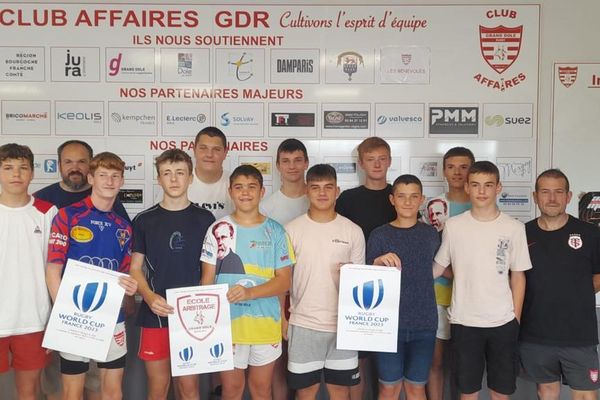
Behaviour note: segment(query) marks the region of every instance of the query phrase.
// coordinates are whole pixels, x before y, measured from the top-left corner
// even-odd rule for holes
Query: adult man
[[[138,283],[138,290],[144,300],[138,314],[137,323],[141,328],[138,356],[145,362],[148,379],[148,400],[166,400],[171,379],[168,322],[167,315],[173,312],[173,308],[165,300],[167,289],[199,285],[201,275],[200,260],[202,245],[200,238],[204,237],[208,228],[214,221],[214,216],[208,211],[189,201],[187,195],[187,190],[192,178],[192,161],[188,154],[178,149],[172,149],[164,152],[156,158],[157,179],[164,192],[162,201],[137,215],[133,223],[133,237],[131,269],[131,275]],[[175,378],[175,385],[180,400],[199,400],[198,375],[188,375]],[[145,264],[146,274],[142,269]]]
[[[45,284],[44,273],[51,221],[57,210],[52,204],[34,198],[28,194],[29,184],[33,178],[34,158],[29,147],[11,143],[0,146],[0,240],[3,246],[0,255],[0,374],[7,372],[11,366],[15,372],[15,381],[18,398],[24,400],[33,400],[38,398],[40,386],[40,373],[48,361],[48,354],[42,346],[44,331],[50,312],[50,303]]]
[[[93,156],[93,150],[89,144],[83,141],[77,140],[70,140],[61,144],[57,150],[59,170],[61,177],[61,181],[50,185],[39,190],[34,194],[35,197],[49,202],[53,204],[59,209],[70,205],[80,201],[87,197],[91,194],[91,186],[87,178],[89,171],[89,163]],[[129,217],[121,202],[117,199],[115,202],[113,209],[117,214],[129,221]]]
[[[297,259],[293,275],[289,328],[288,369],[288,383],[291,389],[297,389],[297,400],[316,400],[322,374],[327,387],[329,398],[333,400],[347,399],[350,394],[350,387],[358,384],[360,380],[358,368],[358,355],[356,351],[338,350],[336,344],[339,273],[340,266],[347,263],[364,264],[365,254],[365,244],[364,237],[359,226],[335,212],[335,202],[339,191],[335,169],[329,165],[317,164],[309,169],[307,173],[308,194],[310,205],[308,212],[295,219],[286,225]]]
[[[91,160],[88,176],[92,189],[91,195],[82,201],[67,207],[60,209],[52,224],[51,236],[48,245],[48,262],[46,270],[46,281],[51,298],[55,301],[67,260],[71,258],[121,272],[129,272],[131,238],[132,232],[130,223],[112,211],[112,208],[123,182],[124,163],[116,154],[105,152],[97,155]],[[97,363],[101,371],[100,376],[101,396],[108,398],[118,398],[122,396],[121,385],[127,350],[123,309],[120,312],[106,362]],[[89,359],[72,354],[60,353],[60,361],[64,394],[62,399],[71,400],[78,400],[83,396],[85,374],[89,367]],[[137,291],[137,282],[129,276],[122,276],[119,281],[124,288],[127,295],[131,296]],[[90,233],[88,239],[73,234],[74,230]]]
[[[572,197],[567,176],[558,169],[550,169],[541,173],[536,180],[534,199],[542,215],[526,224],[526,230],[530,256],[534,268],[526,272],[527,281],[520,336],[520,357],[525,373],[524,377],[537,383],[539,398],[543,400],[557,400],[560,396],[560,379],[570,386],[573,400],[591,400],[597,398],[597,390],[600,386],[598,371],[599,367],[597,350],[598,338],[595,303],[595,291],[600,290],[600,232],[595,226],[581,221],[566,213],[566,208]]]
[[[436,255],[434,265],[434,276],[439,276],[445,267],[451,264],[454,272],[454,280],[451,304],[449,312],[451,327],[451,345],[454,351],[452,372],[463,400],[477,399],[484,372],[487,368],[487,382],[493,400],[506,400],[516,389],[517,362],[516,357],[518,330],[525,288],[525,271],[531,268],[527,247],[524,225],[515,219],[501,212],[496,205],[496,199],[501,190],[498,167],[488,161],[479,161],[470,167],[466,188],[472,205],[471,210],[447,220],[443,231],[441,247]]]
[[[446,152],[443,157],[443,173],[448,185],[448,191],[427,201],[423,217],[424,221],[437,229],[441,233],[448,218],[461,214],[471,207],[468,194],[465,190],[469,169],[475,160],[473,154],[469,149],[462,147],[453,147]],[[448,309],[451,299],[452,285],[451,268],[447,268],[443,275],[435,279],[434,284],[438,314],[438,328],[436,334],[436,344],[427,390],[429,400],[443,400],[444,378],[443,358],[446,343],[450,338],[450,325],[448,317]]]
[[[223,170],[223,163],[227,155],[227,140],[225,134],[219,129],[215,127],[206,127],[199,132],[196,136],[194,146],[195,167],[192,182],[188,190],[188,196],[191,201],[197,203],[199,206],[212,212],[216,219],[229,215],[232,211],[231,201],[228,194],[229,180],[228,182],[229,174]]]

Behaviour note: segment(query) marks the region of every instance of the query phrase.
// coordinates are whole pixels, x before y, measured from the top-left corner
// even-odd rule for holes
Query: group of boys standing
[[[492,399],[507,399],[515,390],[520,361],[525,377],[537,382],[540,399],[558,399],[561,381],[570,385],[574,399],[595,399],[598,382],[597,334],[594,293],[600,286],[600,231],[565,213],[571,194],[567,177],[557,169],[546,170],[536,179],[534,199],[542,215],[525,225],[499,211],[495,201],[502,188],[497,167],[489,161],[476,161],[468,148],[451,148],[442,159],[449,192],[427,201],[419,178],[402,174],[390,185],[386,180],[391,161],[390,146],[381,138],[369,137],[358,146],[358,163],[365,173],[365,185],[340,193],[335,168],[325,164],[310,166],[306,147],[297,139],[287,139],[278,147],[276,165],[281,177],[281,188],[266,199],[261,173],[251,165],[239,165],[230,176],[221,166],[227,154],[226,136],[218,129],[210,126],[197,133],[194,151],[195,167],[186,152],[169,149],[156,158],[157,180],[164,194],[156,205],[138,214],[131,225],[116,196],[123,183],[124,162],[108,151],[94,156],[85,142],[69,141],[57,149],[62,181],[30,196],[27,188],[33,177],[33,156],[28,148],[11,143],[0,147],[0,236],[6,245],[0,255],[0,373],[8,370],[10,352],[20,399],[34,399],[39,389],[40,373],[50,357],[40,345],[50,308],[47,292],[54,301],[68,257],[129,274],[120,281],[128,296],[139,293],[143,299],[136,321],[141,328],[139,356],[146,364],[149,399],[166,399],[171,381],[167,316],[175,310],[164,300],[168,288],[228,283],[235,369],[220,373],[223,400],[241,399],[247,384],[252,399],[288,398],[290,388],[300,400],[316,398],[323,378],[330,399],[361,399],[361,376],[369,359],[377,369],[380,399],[398,399],[403,388],[408,399],[443,399],[443,352],[450,342],[452,364],[450,370],[462,399],[477,399],[485,369]],[[336,348],[337,305],[340,267],[347,263],[391,266],[402,270],[397,353],[364,354]],[[99,390],[104,398],[120,398],[127,342],[121,312],[107,361],[99,363]],[[90,359],[60,353],[63,399],[81,399]],[[198,376],[173,378],[178,399],[199,399]],[[93,240],[81,240],[77,229],[90,230]],[[37,307],[14,307],[29,298]]]

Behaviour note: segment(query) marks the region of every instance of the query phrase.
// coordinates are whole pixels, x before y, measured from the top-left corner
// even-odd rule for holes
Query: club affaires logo
[[[74,303],[78,310],[85,313],[90,313],[99,309],[105,301],[108,289],[108,284],[105,282],[101,283],[97,282],[88,282],[83,289],[81,284],[75,286],[73,290],[72,297]]]
[[[474,79],[483,86],[496,90],[505,91],[515,87],[525,81],[527,75],[523,72],[508,72],[517,60],[521,51],[524,28],[524,25],[508,26],[502,25],[508,21],[514,22],[518,17],[518,11],[509,9],[498,9],[496,10],[488,10],[485,15],[489,22],[500,20],[500,24],[489,26],[479,25],[479,42],[482,59],[495,74],[494,76],[488,75],[491,71],[483,72],[479,72],[474,75]]]
[[[571,87],[575,82],[577,78],[578,70],[577,66],[573,67],[567,66],[562,67],[558,67],[559,80],[565,88]]]
[[[193,358],[194,354],[193,349],[190,345],[180,350],[178,353],[180,360],[184,362],[190,362]]]
[[[384,285],[382,279],[378,279],[377,282],[373,281],[368,281],[354,287],[353,290],[353,299],[355,304],[363,310],[368,311],[377,308],[381,303],[384,297]]]

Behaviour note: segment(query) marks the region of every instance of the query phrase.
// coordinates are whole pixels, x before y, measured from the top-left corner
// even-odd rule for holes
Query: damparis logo
[[[103,304],[106,298],[108,286],[106,282],[101,283],[97,282],[88,282],[83,289],[81,284],[74,287],[72,296],[74,304],[80,311],[85,313],[89,312],[93,312],[99,309]]]
[[[380,305],[384,296],[384,287],[382,279],[378,279],[376,284],[375,280],[364,282],[364,283],[353,288],[353,299],[355,304],[362,309],[366,311],[374,309]]]
[[[580,234],[571,234],[569,235],[568,244],[573,249],[577,250],[581,248],[583,244]]]
[[[212,346],[209,351],[211,356],[214,358],[219,358],[223,356],[224,352],[224,347],[223,343],[219,343]]]
[[[188,362],[192,360],[193,358],[193,349],[191,346],[181,349],[178,354],[181,361],[186,362]]]
[[[578,67],[570,67],[559,67],[558,69],[559,77],[559,81],[567,88],[571,87],[575,82],[577,78],[578,71]]]
[[[526,79],[526,75],[521,72],[513,76],[501,75],[511,68],[517,59],[520,53],[522,43],[523,31],[523,25],[508,27],[501,24],[496,26],[487,26],[479,25],[479,39],[482,58],[498,76],[491,78],[482,73],[475,74],[474,79],[482,85],[497,90],[504,91],[518,85]],[[486,12],[487,19],[504,19],[509,18],[513,20],[517,18],[517,11],[506,9],[500,10],[491,10]]]

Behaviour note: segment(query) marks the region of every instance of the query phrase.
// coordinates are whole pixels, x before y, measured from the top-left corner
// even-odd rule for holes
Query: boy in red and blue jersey
[[[91,160],[88,180],[92,187],[91,195],[83,200],[70,206],[61,209],[53,221],[48,248],[48,262],[46,276],[47,283],[51,298],[55,300],[67,260],[72,259],[120,272],[127,273],[130,265],[132,228],[128,221],[117,215],[112,209],[119,191],[123,184],[124,163],[116,154],[106,152],[98,154]],[[98,362],[98,368],[106,370],[101,375],[102,396],[121,398],[121,385],[127,351],[123,309],[121,309],[106,362]],[[83,394],[85,372],[89,369],[89,359],[72,354],[60,353],[61,369],[65,399],[80,399]],[[120,278],[120,283],[125,289],[127,295],[132,296],[137,291],[137,282],[132,278],[128,276]]]

